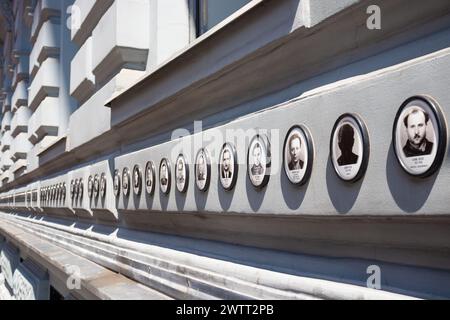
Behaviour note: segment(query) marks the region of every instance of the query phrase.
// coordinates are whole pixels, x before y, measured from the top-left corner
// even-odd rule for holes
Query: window
[[[198,34],[200,35],[206,32],[223,20],[251,1],[252,0],[198,0],[197,4],[198,12]]]

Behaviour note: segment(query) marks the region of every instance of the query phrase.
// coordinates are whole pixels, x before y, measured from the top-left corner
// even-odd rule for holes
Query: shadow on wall
[[[292,184],[287,177],[285,173],[283,167],[280,171],[280,181],[281,189],[285,203],[291,210],[295,210],[299,209],[305,197],[306,192],[308,189],[309,184],[309,180],[305,185],[298,187]]]
[[[254,212],[258,212],[261,207],[263,201],[266,193],[267,188],[266,187],[260,190],[257,190],[252,184],[250,180],[247,175],[247,172],[245,172],[246,176],[245,180],[246,188],[247,199],[248,199],[250,206]]]
[[[390,191],[397,205],[404,211],[408,213],[416,212],[421,209],[427,200],[435,182],[436,178],[439,173],[439,170],[430,177],[423,179],[410,176],[405,172],[399,163],[395,155],[392,143],[391,143],[386,164],[386,177]]]
[[[337,211],[342,214],[347,213],[351,210],[357,199],[361,189],[362,184],[364,180],[365,175],[359,180],[353,183],[346,182],[340,179],[337,175],[334,169],[331,158],[328,157],[326,172],[326,181],[328,193],[333,205]]]
[[[223,190],[223,188],[221,184],[220,179],[215,179],[217,182],[218,196],[220,204],[221,207],[224,212],[227,212],[229,209],[233,200],[235,191],[235,188],[231,189],[233,190],[227,191]],[[239,170],[236,174],[240,174]]]
[[[206,206],[206,203],[211,185],[210,186],[205,192],[201,191],[195,186],[194,187],[194,196],[197,209],[198,210],[203,212]]]
[[[177,209],[180,211],[183,211],[185,206],[187,195],[186,193],[180,193],[178,190],[175,190],[175,197]],[[175,184],[175,189],[176,189],[176,185]]]
[[[161,190],[158,190],[159,198],[162,212],[167,211],[168,206],[169,196],[164,194]]]

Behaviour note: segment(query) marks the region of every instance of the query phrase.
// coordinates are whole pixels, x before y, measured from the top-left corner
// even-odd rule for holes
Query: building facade
[[[371,299],[450,298],[450,160],[447,154],[448,120],[450,116],[450,4],[448,0],[341,0],[5,0],[0,2],[0,102],[1,106],[0,167],[0,299]]]

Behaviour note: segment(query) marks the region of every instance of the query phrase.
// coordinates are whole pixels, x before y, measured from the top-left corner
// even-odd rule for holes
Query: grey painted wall
[[[309,80],[289,89],[298,93],[299,97],[265,111],[252,114],[230,122],[217,128],[224,137],[228,129],[248,131],[257,128],[272,130],[273,161],[272,174],[268,187],[258,192],[250,185],[246,172],[247,141],[240,141],[237,146],[240,165],[237,186],[232,192],[223,191],[218,182],[217,160],[223,141],[208,143],[207,148],[213,156],[211,188],[206,194],[196,191],[194,179],[190,179],[189,188],[186,195],[179,194],[172,183],[172,191],[168,197],[161,195],[158,189],[154,197],[148,198],[141,196],[139,200],[133,196],[124,201],[122,194],[118,202],[118,209],[148,209],[162,211],[236,212],[240,213],[328,215],[332,214],[359,215],[413,215],[448,214],[449,201],[447,186],[450,177],[447,171],[449,164],[447,156],[439,173],[427,179],[411,178],[401,170],[392,149],[392,130],[395,114],[404,100],[416,94],[427,94],[433,96],[439,103],[446,117],[449,113],[448,79],[449,49],[440,49],[442,43],[449,40],[450,29],[442,32]],[[354,184],[341,182],[335,174],[329,159],[329,143],[332,127],[337,118],[345,112],[359,113],[366,123],[370,134],[371,152],[367,173],[362,180]],[[310,130],[314,139],[315,157],[313,172],[309,183],[301,188],[294,187],[287,180],[281,168],[281,148],[288,129],[294,124],[305,124]],[[157,166],[163,157],[170,156],[173,164],[179,152],[183,152],[192,162],[200,145],[193,146],[189,149],[183,148],[178,141],[174,141],[115,158],[115,167],[121,170],[125,165],[131,169],[137,163],[144,169],[146,161],[153,160]],[[411,53],[432,46],[437,50],[424,56],[410,57]],[[342,80],[328,85],[328,80],[343,74],[348,76]],[[391,57],[402,58],[409,55],[410,59],[395,64]],[[203,134],[207,136],[213,130],[206,130]],[[381,64],[383,68],[375,69]]]

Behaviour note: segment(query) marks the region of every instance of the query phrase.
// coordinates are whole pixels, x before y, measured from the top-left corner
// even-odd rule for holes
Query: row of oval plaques
[[[419,95],[407,99],[400,107],[395,118],[392,136],[395,154],[402,168],[410,175],[422,178],[430,176],[442,165],[447,145],[447,125],[441,109],[435,100],[429,96]],[[330,141],[330,155],[337,176],[344,181],[351,183],[361,179],[365,174],[368,164],[370,149],[369,136],[366,124],[358,114],[346,113],[338,118],[333,128]],[[283,164],[285,173],[291,183],[298,186],[304,185],[311,175],[314,151],[311,133],[305,125],[294,125],[288,132],[283,143]],[[258,189],[264,188],[269,182],[271,162],[271,152],[270,141],[265,134],[256,134],[250,142],[247,153],[247,174],[253,186]],[[228,191],[233,189],[236,183],[238,171],[236,148],[232,143],[224,143],[219,156],[218,169],[220,182],[223,188]],[[116,198],[120,195],[121,188],[124,196],[129,196],[131,183],[135,195],[141,195],[143,174],[139,165],[134,165],[132,174],[128,168],[124,168],[121,173],[117,169],[114,174],[113,187]],[[205,191],[209,188],[211,173],[211,160],[207,148],[201,148],[195,157],[194,174],[196,187],[201,191]],[[184,155],[179,153],[174,167],[176,188],[181,193],[187,192],[189,177],[189,166]],[[167,195],[170,191],[172,182],[171,165],[169,159],[163,158],[159,165],[159,183],[161,192]],[[156,167],[152,160],[145,166],[145,182],[146,192],[151,196],[155,190]]]
[[[447,125],[441,109],[433,98],[421,95],[409,98],[400,107],[395,118],[392,136],[395,154],[402,168],[410,175],[423,178],[431,175],[442,165],[447,145]],[[370,150],[369,136],[366,124],[358,114],[346,113],[338,118],[333,128],[330,141],[330,155],[337,176],[344,181],[351,183],[360,179],[367,170]],[[286,176],[293,185],[300,186],[306,183],[311,175],[314,153],[314,147],[309,129],[303,125],[294,125],[288,132],[283,143],[283,165]],[[271,152],[270,141],[265,134],[256,134],[250,142],[247,153],[247,175],[253,186],[258,189],[264,188],[269,182],[271,162]],[[218,164],[219,181],[222,187],[228,191],[233,189],[237,181],[238,167],[236,148],[232,143],[225,143],[221,149]],[[134,165],[132,173],[126,166],[120,173],[117,169],[114,174],[113,189],[115,196],[119,197],[121,189],[124,196],[130,196],[131,186],[135,195],[139,196],[142,192],[143,174],[139,165]],[[211,178],[211,159],[207,148],[201,148],[195,157],[194,174],[196,187],[203,192],[208,190]],[[175,182],[177,190],[181,193],[187,192],[189,178],[189,165],[184,155],[180,153],[175,162]],[[88,177],[88,198],[105,198],[107,185],[106,173]],[[169,158],[163,158],[159,164],[159,179],[160,191],[166,195],[170,193],[172,181],[171,164]],[[41,201],[56,200],[64,200],[66,193],[65,182],[48,187],[41,188]],[[156,180],[156,168],[153,161],[149,161],[145,168],[145,187],[147,194],[154,195]],[[71,180],[70,187],[71,200],[75,200],[83,198],[83,178]]]

